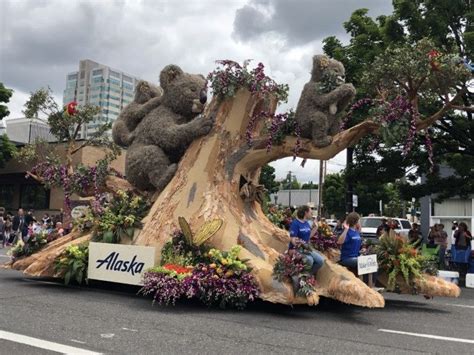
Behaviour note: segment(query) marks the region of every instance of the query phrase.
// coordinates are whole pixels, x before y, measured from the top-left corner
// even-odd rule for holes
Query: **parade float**
[[[384,137],[389,126],[394,134],[387,135],[387,140],[404,137],[408,145],[413,144],[414,135],[428,127],[457,105],[463,89],[453,93],[442,107],[430,117],[420,117],[417,109],[418,91],[425,80],[453,80],[467,74],[440,55],[438,60],[446,66],[430,71],[430,57],[425,58],[427,68],[423,79],[407,81],[406,92],[369,101],[374,107],[374,117],[348,129],[341,129],[346,109],[355,95],[354,86],[343,82],[344,70],[342,64],[325,56],[314,56],[310,82],[306,84],[295,112],[275,114],[278,103],[286,100],[288,87],[276,83],[265,74],[263,63],[250,70],[248,61],[242,65],[232,61],[219,61],[219,67],[207,77],[188,74],[176,65],[165,66],[160,75],[161,90],[148,83],[139,84],[134,102],[124,109],[114,126],[113,135],[115,142],[127,148],[126,181],[116,174],[104,176],[99,187],[94,179],[92,194],[97,197],[92,204],[100,202],[99,194],[109,192],[109,197],[81,219],[70,234],[48,243],[33,254],[17,256],[9,266],[31,276],[65,277],[82,282],[86,277],[83,264],[87,242],[92,241],[154,247],[156,265],[144,274],[142,294],[151,294],[158,303],[171,304],[183,297],[197,297],[205,303],[239,307],[256,298],[280,304],[317,304],[320,297],[329,297],[346,303],[373,308],[385,306],[383,296],[369,287],[349,270],[337,264],[338,254],[333,235],[323,225],[313,234],[310,245],[328,256],[316,275],[309,275],[300,254],[286,254],[289,233],[270,222],[261,208],[263,189],[258,183],[261,166],[278,159],[291,156],[307,159],[329,159],[370,133]],[[403,293],[457,297],[461,291],[457,286],[427,273],[424,261],[414,248],[398,237],[387,235],[376,251],[380,263],[378,279],[387,289]],[[214,94],[211,102],[205,105],[208,85]],[[351,106],[349,114],[367,102]],[[295,286],[290,279],[296,276],[299,281]],[[139,207],[149,202],[149,210]]]

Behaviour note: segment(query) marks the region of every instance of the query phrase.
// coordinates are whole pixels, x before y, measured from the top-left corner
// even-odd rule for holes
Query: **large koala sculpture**
[[[313,58],[313,64],[310,81],[305,84],[295,112],[295,119],[299,126],[302,137],[310,139],[315,147],[324,147],[328,145],[332,142],[332,138],[339,130],[341,121],[340,114],[355,96],[356,91],[353,85],[344,82],[345,78],[345,69],[341,63],[324,55],[315,55]]]
[[[113,127],[113,138],[116,143],[128,146],[125,164],[125,174],[128,181],[140,190],[153,190],[161,192],[172,178],[176,171],[178,162],[194,139],[210,132],[214,121],[198,114],[203,112],[207,98],[206,89],[206,79],[201,75],[184,73],[181,68],[175,65],[168,65],[160,72],[160,83],[163,93],[159,96],[151,90],[148,95],[148,101],[136,100],[132,109],[124,108]],[[137,97],[141,98],[137,91]],[[136,128],[132,128],[136,123]],[[127,129],[123,129],[124,125]]]

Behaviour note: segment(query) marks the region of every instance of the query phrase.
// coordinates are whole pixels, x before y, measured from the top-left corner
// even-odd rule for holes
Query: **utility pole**
[[[324,161],[322,160],[320,160],[319,172],[319,176],[318,195],[318,217],[321,218],[321,214],[322,210],[321,208],[322,202],[323,180],[323,169]]]
[[[292,171],[289,171],[289,207],[291,207],[291,197],[292,181]]]
[[[347,178],[347,173],[346,176],[346,213],[348,214],[352,212],[353,210],[353,187],[352,180]],[[353,162],[353,150],[355,150],[351,147],[348,147],[346,151],[346,171],[350,172],[352,168]]]

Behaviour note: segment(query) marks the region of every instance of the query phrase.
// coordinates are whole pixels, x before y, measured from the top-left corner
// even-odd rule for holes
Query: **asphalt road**
[[[57,352],[78,352],[82,349],[97,353],[116,354],[208,354],[313,353],[336,354],[369,353],[386,354],[425,353],[474,354],[474,289],[463,289],[459,299],[437,298],[427,301],[423,297],[385,293],[386,305],[384,309],[372,310],[346,305],[326,299],[317,307],[300,306],[290,307],[259,302],[253,304],[244,311],[209,309],[196,303],[184,302],[174,307],[152,306],[150,299],[134,295],[136,289],[130,288],[123,290],[101,286],[81,288],[27,278],[17,271],[0,269],[0,354],[53,354]],[[46,348],[54,351],[37,348],[45,344]],[[433,336],[446,337],[434,340]],[[0,262],[8,260],[0,256]],[[427,337],[418,337],[414,334],[420,334]]]

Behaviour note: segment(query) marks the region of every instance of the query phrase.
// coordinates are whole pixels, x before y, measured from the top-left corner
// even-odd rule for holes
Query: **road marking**
[[[87,343],[79,340],[71,339],[69,340],[76,343],[85,344]]]
[[[457,307],[470,308],[474,309],[474,306],[470,305],[466,305],[450,304],[445,304],[445,305]]]
[[[23,335],[4,331],[0,331],[0,339],[4,339],[10,341],[27,345],[34,347],[48,350],[65,354],[77,354],[98,355],[102,355],[99,353],[83,349],[65,345]]]
[[[101,337],[104,338],[113,338],[115,334],[111,333],[104,333],[106,334],[101,334]]]
[[[458,338],[441,336],[436,335],[424,334],[413,333],[401,331],[385,329],[378,329],[378,331],[389,333],[399,334],[404,335],[408,335],[418,337],[435,339],[448,341],[465,343],[474,344],[474,340]]]
[[[132,332],[136,332],[139,330],[134,329],[130,329],[128,328],[122,327],[123,330],[132,331]]]

